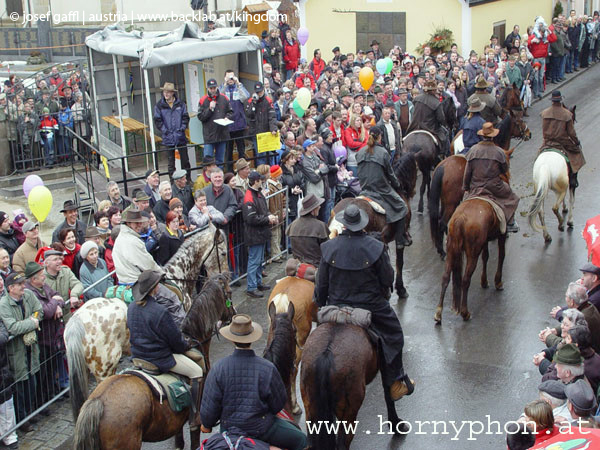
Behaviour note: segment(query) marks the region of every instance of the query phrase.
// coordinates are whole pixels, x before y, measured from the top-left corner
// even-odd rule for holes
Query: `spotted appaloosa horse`
[[[76,418],[83,403],[88,396],[88,368],[98,383],[115,373],[122,354],[129,354],[129,332],[127,328],[127,305],[119,299],[96,298],[87,302],[75,312],[67,324],[64,334],[70,381],[70,393],[73,413]],[[176,281],[182,292],[184,309],[188,312],[191,305],[196,282],[203,266],[209,276],[227,271],[226,249],[222,233],[211,224],[207,229],[199,232],[184,242],[165,267],[166,279]]]

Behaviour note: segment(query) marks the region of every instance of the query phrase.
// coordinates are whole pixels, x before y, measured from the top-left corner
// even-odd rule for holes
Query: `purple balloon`
[[[345,157],[347,156],[347,152],[345,147],[341,146],[334,146],[334,153],[336,160],[340,157],[342,156]]]
[[[309,36],[309,32],[307,28],[303,27],[302,27],[298,29],[297,35],[298,41],[299,41],[301,45],[305,45],[305,44],[308,40]]]
[[[39,186],[43,186],[44,184],[43,180],[37,175],[30,175],[25,178],[25,179],[23,183],[23,191],[26,198],[28,198],[29,194],[34,187]]]

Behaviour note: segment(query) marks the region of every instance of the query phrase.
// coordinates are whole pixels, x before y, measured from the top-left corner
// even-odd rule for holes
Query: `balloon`
[[[301,45],[305,45],[309,37],[309,33],[308,29],[304,27],[300,27],[298,30],[297,34],[297,38],[299,42]]]
[[[39,222],[44,222],[46,219],[52,207],[53,201],[52,195],[50,191],[47,187],[37,185],[29,192],[28,202],[30,210]]]
[[[37,186],[43,186],[44,184],[42,179],[37,175],[29,175],[24,179],[23,186],[23,191],[26,198],[28,198],[29,195],[32,189]]]
[[[311,92],[305,87],[303,87],[298,90],[296,97],[297,102],[300,107],[304,110],[305,110],[309,107],[311,100]]]
[[[379,59],[376,63],[376,68],[378,73],[382,74],[382,75],[386,73],[387,67],[387,62],[384,60],[386,59]]]
[[[391,58],[390,57],[386,57],[385,56],[384,61],[386,61],[387,66],[386,67],[385,74],[389,74],[392,70],[393,66],[393,62]]]
[[[372,69],[368,67],[364,67],[360,70],[359,75],[359,80],[363,89],[368,90],[371,86],[374,80],[374,74]]]
[[[341,157],[346,157],[347,155],[347,151],[345,147],[340,145],[333,147],[336,160]]]
[[[298,102],[298,98],[296,98],[293,103],[293,109],[298,116],[298,117],[302,118],[305,112],[305,111],[300,105]]]

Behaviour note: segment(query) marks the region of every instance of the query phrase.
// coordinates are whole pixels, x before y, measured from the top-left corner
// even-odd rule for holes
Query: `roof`
[[[249,4],[244,7],[244,10],[246,10],[250,13],[256,13],[268,11],[272,9],[270,5],[265,2],[261,2],[263,3],[253,4]]]
[[[219,28],[209,33],[201,32],[196,23],[187,22],[176,29],[169,32],[161,31],[154,32],[126,31],[121,25],[111,25],[87,37],[85,41],[86,45],[94,50],[102,53],[139,58],[142,68],[147,69],[178,64],[185,62],[257,50],[261,48],[259,38],[253,35],[245,36],[236,36],[238,28]]]

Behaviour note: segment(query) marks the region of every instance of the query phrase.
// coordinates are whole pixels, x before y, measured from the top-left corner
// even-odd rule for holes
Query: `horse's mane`
[[[510,136],[511,130],[511,117],[510,112],[500,121],[497,128],[499,131],[498,135],[494,139],[494,143],[500,146],[503,143],[510,139],[511,135]]]
[[[406,153],[397,158],[393,165],[394,172],[400,183],[401,189],[400,194],[408,199],[414,195],[414,190],[416,182],[417,172],[417,167],[415,157],[413,153]]]
[[[292,322],[289,318],[287,313],[283,313],[276,315],[274,320],[276,324],[274,330],[272,340],[264,352],[263,357],[274,364],[287,387],[291,378],[291,373],[293,369],[295,356],[296,335],[293,327]]]
[[[451,96],[446,96],[442,102],[442,107],[444,115],[446,122],[446,126],[451,129],[454,129],[458,122],[456,115],[456,107],[453,100]]]
[[[185,267],[189,265],[189,270],[193,269],[200,270],[200,267],[194,267],[202,262],[203,258],[191,257],[191,251],[198,241],[205,240],[213,237],[215,229],[214,225],[210,224],[206,229],[205,229],[196,233],[184,241],[176,252],[164,267],[165,271],[169,273],[176,270],[181,269],[186,270]]]
[[[224,292],[222,288],[222,284],[226,279],[226,275],[221,274],[217,274],[207,280],[199,293],[193,297],[192,304],[182,324],[181,328],[182,332],[197,340],[202,341],[209,337],[213,330],[216,323],[221,319],[222,313],[225,308],[226,301]]]

